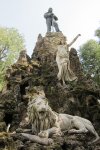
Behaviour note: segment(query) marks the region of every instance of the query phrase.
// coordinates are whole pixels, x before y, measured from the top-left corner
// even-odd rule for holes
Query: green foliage
[[[99,43],[100,41],[100,28],[98,28],[95,32],[95,37],[96,35],[99,39]]]
[[[14,28],[8,28],[0,27],[0,90],[2,86],[4,81],[3,80],[4,75],[5,71],[9,65],[10,66],[12,63],[16,62],[15,61],[18,57],[19,52],[25,48],[24,44],[24,40],[22,36],[23,35],[20,35],[18,31]]]
[[[89,75],[93,76],[94,80],[99,84],[100,80],[99,82],[100,78],[99,80],[100,72],[100,45],[94,40],[90,40],[88,41],[84,44],[81,46],[79,52],[80,50],[80,55],[83,67],[84,70],[86,74],[91,74]]]

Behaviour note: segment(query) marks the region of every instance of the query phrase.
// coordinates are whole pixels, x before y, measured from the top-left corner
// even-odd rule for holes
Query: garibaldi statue
[[[56,31],[56,32],[60,32],[58,25],[56,21],[59,19],[54,15],[53,10],[54,9],[50,8],[47,10],[49,11],[44,14],[44,18],[46,19],[47,28],[47,32],[51,32],[51,27],[54,27]]]

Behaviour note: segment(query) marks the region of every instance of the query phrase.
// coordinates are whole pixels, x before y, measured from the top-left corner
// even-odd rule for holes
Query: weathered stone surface
[[[9,68],[5,76],[6,84],[3,90],[0,94],[0,131],[6,131],[7,125],[11,123],[10,132],[14,131],[22,125],[23,127],[21,131],[25,131],[25,128],[30,129],[31,127],[26,125],[24,121],[27,111],[27,106],[29,95],[27,95],[27,91],[33,87],[41,85],[44,87],[45,93],[49,101],[49,103],[53,110],[60,113],[67,113],[73,115],[78,115],[86,118],[92,121],[97,131],[100,136],[100,131],[99,127],[100,121],[100,105],[96,99],[100,99],[100,95],[99,88],[95,84],[90,77],[85,77],[82,71],[82,68],[78,57],[77,52],[74,48],[71,48],[70,53],[70,58],[71,68],[78,78],[78,82],[70,82],[66,83],[68,88],[63,88],[62,84],[57,78],[58,69],[57,64],[55,59],[56,57],[57,47],[62,40],[66,43],[66,37],[61,33],[47,33],[45,37],[39,36],[31,59],[24,50],[20,55],[18,61]],[[14,135],[10,136],[12,140],[13,146],[9,140],[0,140],[3,146],[0,145],[0,150],[4,149],[5,146],[9,150],[49,150],[99,150],[100,146],[100,142],[94,145],[88,145],[92,138],[92,135],[88,134],[84,135],[70,135],[66,133],[63,137],[53,137],[54,141],[54,145],[46,146],[41,145],[36,143],[32,143],[21,136],[19,132]],[[9,149],[9,142],[11,147]],[[9,139],[8,137],[4,139]],[[9,141],[7,142],[4,141]]]

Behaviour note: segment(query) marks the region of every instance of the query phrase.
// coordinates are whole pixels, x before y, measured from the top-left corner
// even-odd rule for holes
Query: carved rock
[[[78,83],[70,82],[66,83],[68,87],[64,89],[61,83],[58,81],[57,76],[58,70],[55,57],[56,59],[57,46],[62,39],[66,43],[66,38],[61,32],[57,33],[48,33],[43,37],[39,35],[31,58],[25,53],[20,54],[18,61],[9,68],[8,68],[7,72],[5,76],[6,84],[3,90],[0,94],[0,112],[2,113],[2,117],[0,117],[0,131],[6,131],[7,125],[11,123],[10,132],[16,131],[15,130],[20,127],[20,122],[23,121],[23,123],[26,116],[28,100],[30,95],[27,95],[27,91],[31,89],[32,87],[42,85],[44,88],[45,94],[49,101],[49,103],[52,109],[60,113],[67,113],[73,115],[78,115],[86,118],[91,120],[100,136],[100,131],[99,127],[100,121],[100,104],[97,103],[98,99],[100,99],[100,95],[99,88],[95,84],[90,77],[85,77],[82,71],[82,68],[76,51],[74,48],[70,50],[70,58],[71,68],[78,78]],[[62,137],[53,137],[54,145],[46,146],[42,146],[36,143],[31,143],[25,139],[23,139],[20,133],[16,133],[13,137],[13,144],[18,145],[17,146],[17,150],[22,148],[20,147],[23,146],[23,150],[42,149],[50,150],[54,149],[59,150],[69,150],[73,149],[80,150],[88,150],[86,149],[97,150],[100,146],[100,141],[95,145],[87,145],[87,139],[91,141],[91,135],[70,135],[66,134]],[[9,142],[8,143],[4,142],[4,147],[0,147],[0,150],[7,146]],[[30,129],[30,125],[26,128]],[[14,150],[14,145],[13,146],[12,150]],[[1,124],[6,124],[6,126]],[[24,142],[24,147],[23,145]]]

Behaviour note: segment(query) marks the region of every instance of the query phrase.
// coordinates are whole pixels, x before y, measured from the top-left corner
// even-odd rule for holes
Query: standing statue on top
[[[63,86],[66,87],[65,81],[72,81],[77,80],[77,78],[75,74],[73,72],[70,67],[69,52],[69,48],[77,39],[80,35],[79,33],[72,41],[71,43],[67,44],[66,45],[65,41],[60,41],[60,44],[58,46],[58,50],[56,56],[56,60],[58,67],[59,71],[57,76],[59,81],[60,79],[63,83]]]
[[[51,26],[53,28],[54,27],[56,31],[56,32],[60,32],[58,25],[56,21],[59,19],[54,15],[53,10],[54,9],[50,8],[47,10],[49,11],[44,14],[44,18],[46,19],[47,28],[47,32],[51,32]]]

